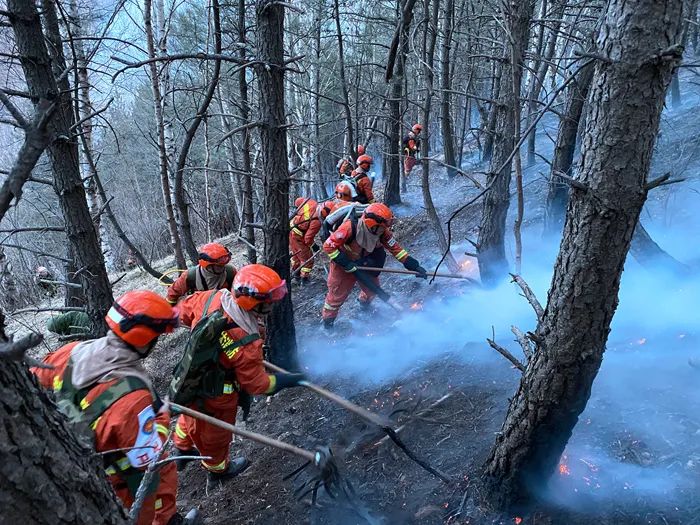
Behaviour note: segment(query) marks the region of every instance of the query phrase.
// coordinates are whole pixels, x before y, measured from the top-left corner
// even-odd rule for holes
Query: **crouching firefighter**
[[[242,267],[237,273],[231,290],[212,291],[195,294],[180,302],[182,324],[193,327],[183,356],[176,368],[169,390],[169,396],[174,402],[186,405],[231,424],[235,423],[239,403],[247,416],[245,402],[249,395],[274,394],[285,388],[297,386],[304,378],[304,374],[267,374],[263,365],[263,341],[258,322],[272,310],[273,303],[280,301],[287,294],[287,285],[273,269],[258,263]],[[201,462],[211,481],[225,481],[236,476],[248,467],[249,461],[241,456],[230,460],[231,432],[185,415],[180,415],[176,426],[174,443],[177,455],[198,455],[211,457]],[[179,462],[178,469],[184,468],[185,460]]]
[[[318,202],[310,198],[298,197],[295,202],[296,211],[290,222],[289,245],[292,252],[291,261],[291,269],[294,276],[299,275],[302,286],[308,282],[314,265],[313,254],[321,248],[315,244],[314,240],[321,227],[321,223],[318,214]]]
[[[177,314],[165,299],[150,291],[131,291],[118,298],[105,317],[109,330],[106,336],[95,340],[69,343],[45,357],[44,361],[55,369],[32,369],[42,386],[55,390],[59,407],[73,422],[86,425],[94,432],[94,443],[96,452],[116,451],[103,454],[107,474],[116,493],[126,508],[130,508],[146,468],[160,453],[169,433],[169,413],[158,413],[162,404],[156,395],[142,361],[152,350],[161,334],[174,331],[178,324]],[[172,525],[199,521],[195,511],[184,518],[176,512],[177,470],[171,461],[159,469],[148,491],[137,524]]]
[[[328,291],[322,311],[323,323],[326,328],[332,327],[341,307],[358,281],[361,289],[359,300],[361,305],[367,307],[376,294],[371,288],[377,289],[379,285],[379,276],[374,272],[362,272],[362,276],[357,276],[358,266],[383,267],[386,257],[385,248],[409,270],[418,272],[418,277],[427,278],[427,272],[394,238],[392,233],[393,213],[385,204],[376,203],[368,206],[359,219],[353,221],[352,217],[341,224],[324,243],[323,248],[332,261],[328,278]]]
[[[224,246],[218,243],[208,243],[201,248],[198,254],[198,265],[182,272],[176,281],[168,288],[167,299],[173,305],[177,303],[182,296],[188,295],[196,291],[216,290],[230,287],[236,272],[235,267],[229,264],[231,257],[231,252]]]

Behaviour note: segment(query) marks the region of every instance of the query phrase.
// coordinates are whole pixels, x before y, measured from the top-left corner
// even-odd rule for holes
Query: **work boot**
[[[323,321],[323,329],[327,331],[333,331],[334,327],[335,318],[324,318]]]
[[[203,523],[202,517],[197,509],[191,509],[184,518],[180,513],[174,514],[168,521],[167,525],[202,525]]]
[[[183,450],[173,447],[172,457],[175,458],[182,456],[201,456],[198,450],[194,448],[193,449]],[[184,470],[187,465],[193,459],[184,459],[182,460],[175,460],[178,472]]]
[[[299,283],[301,287],[304,287],[308,285],[310,281],[309,277],[301,277]]]
[[[231,460],[226,470],[222,472],[208,472],[207,476],[209,482],[225,482],[235,477],[245,471],[251,463],[246,458],[242,457],[238,457]]]

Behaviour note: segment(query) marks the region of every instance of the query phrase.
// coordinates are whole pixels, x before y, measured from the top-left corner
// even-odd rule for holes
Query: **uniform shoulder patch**
[[[153,408],[150,404],[138,414],[138,425],[139,431],[131,450],[126,452],[127,457],[132,466],[138,468],[144,467],[156,458],[162,447],[162,442],[156,431],[156,415]]]

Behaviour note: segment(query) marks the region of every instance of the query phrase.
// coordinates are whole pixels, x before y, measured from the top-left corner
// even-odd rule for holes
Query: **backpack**
[[[60,382],[54,385],[59,410],[74,424],[85,425],[94,430],[98,419],[117,401],[129,393],[143,389],[150,390],[149,386],[140,379],[134,376],[127,376],[118,380],[106,390],[101,393],[88,404],[85,398],[94,385],[78,389],[73,385],[72,378],[73,361],[70,357]],[[104,465],[108,475],[117,475],[126,485],[132,496],[135,496],[145,472],[133,467],[124,451],[116,451],[103,454]],[[160,481],[159,473],[155,472],[146,491],[147,496],[155,493]],[[156,396],[153,403],[155,413],[160,407],[160,401]]]
[[[199,267],[195,266],[187,270],[186,282],[189,293],[192,293],[196,291],[196,272]],[[233,282],[234,274],[234,267],[230,265],[225,265],[225,272],[226,276],[225,281],[226,288],[230,288]]]
[[[339,208],[328,215],[322,224],[321,235],[324,242],[332,232],[336,231],[339,226],[346,220],[351,220],[353,223],[353,240],[357,222],[368,206],[368,204],[353,203]]]
[[[250,343],[260,338],[260,334],[251,334],[232,342],[225,332],[239,325],[226,318],[221,307],[210,314],[208,311],[216,293],[212,293],[205,304],[202,318],[197,323],[192,330],[181,358],[174,370],[173,377],[168,389],[168,396],[174,402],[180,404],[189,404],[196,400],[215,398],[231,391],[227,391],[227,385],[233,385],[233,391],[239,391],[240,387],[235,380],[234,370],[224,368],[219,361],[219,356],[224,351],[223,342],[227,353],[237,348]]]

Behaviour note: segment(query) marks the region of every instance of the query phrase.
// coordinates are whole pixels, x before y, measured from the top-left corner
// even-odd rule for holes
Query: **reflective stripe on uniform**
[[[202,461],[202,463],[205,468],[206,469],[210,471],[217,472],[224,471],[227,466],[227,460],[223,460],[223,461],[216,465],[209,465],[206,461]]]
[[[323,308],[328,310],[335,311],[339,310],[339,307],[335,307],[325,302]]]
[[[271,375],[268,375],[269,381],[269,386],[267,390],[266,389],[265,394],[269,394],[273,392],[276,388],[276,384],[277,380],[276,381],[276,377],[277,376],[269,374]]]
[[[408,252],[404,249],[400,250],[396,256],[397,259],[400,260],[408,256]]]
[[[169,429],[167,426],[157,423],[156,426],[156,431],[160,434],[167,436],[169,433]]]
[[[161,498],[156,498],[154,506],[155,510],[159,510],[163,507],[163,503]]]
[[[101,416],[98,418],[92,423],[91,428],[93,430],[95,430],[98,424],[101,419]]]
[[[304,233],[300,230],[298,228],[294,227],[293,229],[292,227],[292,232],[295,234],[303,237]]]
[[[179,422],[178,422],[175,427],[175,433],[178,438],[182,439],[186,439],[187,437],[187,433],[180,427]]]
[[[87,396],[80,401],[80,407],[83,411],[84,410],[90,406],[90,402],[88,401]]]
[[[54,391],[59,391],[61,390],[63,385],[63,381],[61,376],[54,376],[53,383],[53,387]]]
[[[300,271],[300,273],[304,274],[308,274],[311,273],[312,269],[311,268],[303,267]]]
[[[338,249],[336,249],[336,250],[328,254],[328,255],[330,259],[334,259],[340,254],[340,250]]]

